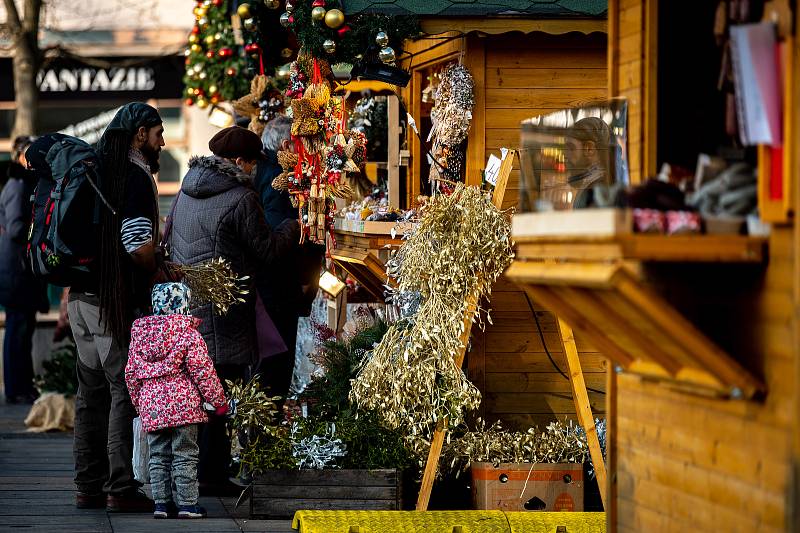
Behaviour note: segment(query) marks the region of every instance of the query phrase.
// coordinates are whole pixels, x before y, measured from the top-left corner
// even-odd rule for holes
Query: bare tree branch
[[[24,0],[24,19],[22,22],[23,29],[27,32],[34,33],[38,32],[40,15],[43,0]]]
[[[18,11],[15,4],[14,0],[4,0],[4,2],[7,14],[7,23],[11,28],[12,32],[17,32],[21,31],[22,27]]]

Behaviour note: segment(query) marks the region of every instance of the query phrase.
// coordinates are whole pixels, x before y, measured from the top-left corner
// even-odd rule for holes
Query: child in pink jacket
[[[204,401],[215,407],[219,416],[227,411],[225,395],[201,334],[197,330],[198,320],[188,315],[191,296],[189,287],[181,283],[156,284],[152,292],[153,315],[137,319],[132,326],[131,342],[125,376],[132,401],[140,416],[143,430],[147,432],[150,452],[149,469],[155,507],[154,518],[168,518],[168,505],[173,502],[172,483],[175,483],[178,518],[201,518],[206,515],[205,510],[197,505],[198,499],[197,469],[199,450],[197,441],[199,424],[209,421],[202,405]]]

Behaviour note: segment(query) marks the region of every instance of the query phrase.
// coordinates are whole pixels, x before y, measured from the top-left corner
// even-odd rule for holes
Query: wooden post
[[[428,506],[447,427],[447,417],[438,423],[432,438],[429,453],[424,472],[416,507],[416,511],[426,511]],[[468,298],[466,310],[462,319],[464,328],[460,339],[462,347],[455,359],[456,366],[460,368],[462,366],[468,345],[473,319],[478,303],[478,293],[472,293]],[[510,149],[501,165],[493,195],[492,204],[501,209],[509,177],[516,152]]]
[[[563,345],[578,420],[585,432],[592,462],[600,491],[601,499],[605,508],[607,500],[607,480],[605,464],[598,438],[584,377],[581,368],[573,332],[570,326],[558,317],[559,329]]]

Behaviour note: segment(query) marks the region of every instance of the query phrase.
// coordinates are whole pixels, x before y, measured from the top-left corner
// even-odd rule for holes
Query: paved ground
[[[209,517],[202,520],[162,520],[155,522],[150,514],[124,514],[108,513],[102,510],[79,510],[74,507],[74,495],[72,453],[72,435],[63,433],[33,434],[25,432],[23,422],[30,406],[0,405],[0,532],[25,531],[40,533],[138,533],[190,531],[200,533],[211,532],[218,533],[252,531],[275,533],[293,533],[289,521],[247,520],[245,508],[233,510],[234,498],[201,498],[200,503],[209,511]]]

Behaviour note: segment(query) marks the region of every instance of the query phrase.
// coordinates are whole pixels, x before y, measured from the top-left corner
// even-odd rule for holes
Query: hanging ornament
[[[212,0],[212,4],[216,7],[220,7],[223,3],[224,0]]]
[[[203,80],[206,79],[207,75],[208,74],[204,71],[201,71],[198,75],[199,79]]]
[[[220,40],[223,38],[223,34],[219,32],[218,32],[214,34],[214,36],[215,40],[219,41]]]
[[[203,68],[201,64],[198,63],[198,64],[193,65],[192,69],[195,73],[199,73]]]
[[[332,39],[328,39],[324,41],[322,46],[326,53],[330,54],[334,54],[336,50],[336,44]]]
[[[290,25],[290,21],[291,15],[287,12],[286,12],[281,15],[279,20],[281,25],[286,28]]]
[[[237,9],[237,13],[242,19],[246,19],[251,18],[252,14],[251,13],[251,8],[249,3],[242,3]]]
[[[294,9],[294,5],[288,0],[287,1],[285,5],[286,12],[290,14],[293,13]]]
[[[208,104],[208,102],[204,99],[200,98],[202,99],[198,99],[196,103],[198,107],[198,108],[203,109],[207,108]]]
[[[235,68],[231,67],[226,70],[226,75],[230,76],[231,77],[235,76],[237,72]]]
[[[199,19],[202,15],[200,13],[200,9],[199,7],[195,7],[193,10],[193,15],[194,13],[195,17]]]
[[[203,18],[202,17],[206,16],[207,12],[207,8],[203,7],[199,7],[197,8],[196,9],[197,13],[196,13],[199,17]]]
[[[206,53],[206,57],[209,59],[211,59],[214,57],[215,53],[213,50],[208,50]]]
[[[376,35],[375,41],[377,45],[383,48],[388,47],[389,43],[389,37],[385,32],[381,30]]]
[[[326,11],[324,7],[323,7],[317,6],[319,7],[314,7],[311,11],[311,15],[313,20],[316,21],[320,21],[324,19],[326,14]]]
[[[188,48],[184,50],[183,54],[186,58],[187,57],[191,54],[191,50],[192,49]]]
[[[196,25],[192,27],[191,33],[194,34],[199,34],[200,30],[200,28]]]
[[[211,84],[208,89],[208,93],[211,95],[215,95],[218,91],[218,86]]]
[[[213,35],[208,35],[205,39],[206,44],[209,45],[213,45],[216,40],[215,36]]]
[[[208,26],[209,24],[209,20],[205,17],[203,17],[198,20],[198,25],[201,29],[205,30]]]
[[[202,2],[202,6],[207,9],[212,6],[212,0],[205,0]]]
[[[285,59],[289,59],[293,56],[293,52],[291,48],[283,48],[281,51],[281,57]]]
[[[246,53],[257,53],[260,51],[260,47],[258,43],[247,43],[244,48]]]
[[[279,8],[280,6],[280,1],[278,0],[264,0],[264,5],[269,9],[270,9],[274,10]]]
[[[194,100],[191,98],[186,98],[184,101],[184,102],[186,106],[190,106],[194,105]]]
[[[223,58],[231,57],[233,55],[233,51],[232,49],[228,47],[224,47],[219,50],[218,55]]]
[[[335,29],[340,27],[344,23],[345,19],[344,13],[338,9],[330,9],[325,15],[325,24],[330,28]]]
[[[381,49],[379,53],[379,57],[382,62],[386,64],[390,64],[395,62],[396,56],[395,52],[393,48],[387,46]]]
[[[188,41],[191,44],[197,43],[199,40],[199,39],[198,35],[194,34],[193,34],[189,36]]]
[[[192,44],[190,48],[191,52],[195,53],[199,53],[202,51],[202,47],[199,44],[195,43],[196,44]]]
[[[212,97],[211,95],[210,102],[212,104],[217,104],[220,100],[220,99],[218,95],[213,95]]]
[[[349,25],[345,25],[343,26],[337,30],[339,37],[342,37],[352,29]]]
[[[256,22],[254,18],[246,18],[243,23],[245,30],[249,31],[251,32],[256,30],[257,26]]]

